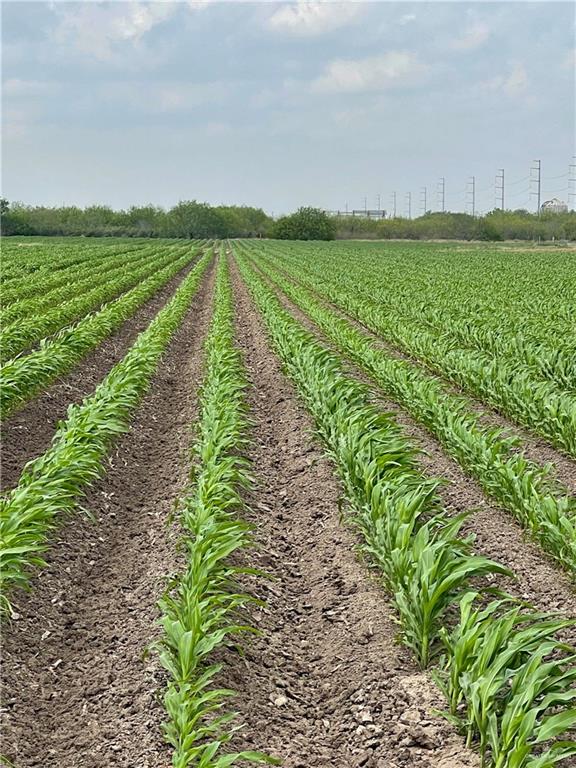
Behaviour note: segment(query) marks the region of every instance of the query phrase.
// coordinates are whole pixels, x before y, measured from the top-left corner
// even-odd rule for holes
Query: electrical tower
[[[476,187],[475,176],[471,176],[467,184],[466,194],[470,199],[467,205],[470,205],[471,209],[471,213],[472,217],[475,217],[476,209]]]
[[[541,160],[535,160],[533,165],[530,170],[530,186],[536,185],[536,191],[531,191],[530,194],[532,195],[536,195],[537,199],[537,212],[540,216],[541,202]]]
[[[427,211],[427,187],[425,186],[421,188],[420,197],[421,207],[422,211],[422,215],[425,215]]]
[[[437,187],[437,192],[438,204],[440,211],[445,212],[445,177],[442,177],[439,181]]]
[[[573,162],[569,165],[568,184],[568,207],[572,210],[576,209],[576,156],[573,156]]]
[[[504,169],[498,169],[495,179],[495,207],[500,207],[501,211],[505,209],[505,174]]]
[[[397,198],[396,191],[393,191],[391,195],[393,218],[396,218],[397,210]]]
[[[411,192],[407,192],[406,195],[406,203],[408,216],[408,219],[411,219]]]

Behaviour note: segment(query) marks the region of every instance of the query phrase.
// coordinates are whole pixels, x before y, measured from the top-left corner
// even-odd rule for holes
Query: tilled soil
[[[84,506],[96,517],[95,523],[79,512],[60,529],[48,555],[48,567],[34,581],[30,595],[14,594],[13,601],[18,618],[3,632],[4,733],[3,752],[20,768],[167,768],[171,761],[161,735],[162,710],[156,695],[164,679],[155,656],[144,658],[145,647],[158,635],[156,603],[168,575],[177,565],[175,534],[167,528],[167,518],[186,480],[192,426],[197,413],[197,391],[202,375],[202,345],[211,316],[214,270],[212,266],[182,325],[165,354],[151,388],[135,414],[130,432],[120,439],[110,455],[107,474],[90,489]]]
[[[266,600],[266,608],[253,610],[252,618],[263,634],[245,640],[244,655],[228,656],[224,682],[239,691],[234,704],[246,726],[236,740],[242,748],[261,748],[284,758],[284,768],[356,768],[397,768],[417,765],[422,768],[461,768],[479,765],[475,756],[468,752],[450,726],[431,711],[442,703],[429,677],[417,670],[408,651],[397,643],[397,627],[382,588],[356,554],[357,538],[340,520],[341,488],[312,431],[312,423],[267,343],[262,321],[234,267],[237,333],[251,385],[249,394],[250,416],[253,421],[251,457],[259,486],[249,494],[249,519],[254,525],[258,549],[250,555],[250,563],[272,575],[273,581],[258,581],[259,595]]]
[[[455,514],[468,510],[472,514],[463,529],[463,533],[473,533],[476,538],[474,546],[475,551],[502,563],[514,573],[514,579],[498,578],[499,584],[512,594],[529,602],[543,611],[555,610],[576,619],[576,593],[568,575],[542,549],[538,544],[528,539],[528,535],[510,513],[488,500],[478,483],[466,475],[459,465],[445,453],[441,445],[397,403],[381,396],[376,384],[351,364],[347,364],[349,373],[370,386],[379,407],[392,413],[412,443],[422,451],[419,461],[425,473],[448,481],[439,491],[446,509]],[[313,322],[283,294],[277,293],[282,305],[310,330],[328,343]],[[565,632],[565,638],[576,645],[576,628]]]
[[[3,491],[15,486],[26,463],[46,451],[49,446],[59,421],[65,418],[68,406],[72,403],[77,403],[92,392],[113,366],[124,356],[139,334],[144,331],[161,308],[172,296],[180,283],[197,262],[196,257],[163,287],[114,333],[92,351],[67,375],[53,384],[2,422],[0,452],[2,463],[0,477],[0,486]]]

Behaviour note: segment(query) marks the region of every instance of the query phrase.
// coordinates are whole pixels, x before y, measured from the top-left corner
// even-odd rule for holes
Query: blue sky
[[[498,168],[506,168],[507,207],[535,207],[529,170],[533,160],[542,160],[543,197],[568,198],[568,167],[575,153],[575,6],[568,2],[371,2],[218,3],[206,2],[106,3],[4,2],[2,7],[4,140],[3,193],[8,199],[47,204],[108,204],[117,207],[150,202],[169,206],[181,199],[258,205],[278,215],[306,203],[332,209],[368,207],[390,208],[392,191],[396,191],[398,214],[407,213],[407,192],[412,194],[412,214],[421,211],[422,187],[427,186],[427,208],[436,210],[438,178],[446,179],[446,208],[456,210],[470,209],[469,177],[476,176],[477,210],[488,210],[494,206],[494,176]]]

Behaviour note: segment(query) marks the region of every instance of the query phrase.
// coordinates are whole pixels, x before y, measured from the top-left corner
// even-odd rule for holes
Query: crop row
[[[3,294],[3,305],[0,311],[0,326],[4,327],[22,317],[42,314],[56,305],[63,303],[94,287],[97,282],[108,281],[122,270],[137,264],[158,253],[157,245],[103,259],[96,257],[88,262],[74,267],[67,276],[54,287],[47,286],[38,294],[23,298],[17,298],[12,301],[6,301]]]
[[[235,714],[221,711],[225,701],[233,692],[214,685],[222,665],[210,663],[210,656],[228,637],[252,629],[238,621],[238,612],[250,598],[238,587],[237,578],[242,569],[230,563],[230,556],[251,544],[249,526],[237,516],[243,505],[240,492],[252,483],[248,463],[244,456],[247,444],[247,426],[244,396],[246,381],[240,357],[233,341],[232,302],[226,257],[221,255],[217,276],[214,314],[205,344],[205,375],[200,398],[200,416],[193,451],[194,464],[190,482],[178,505],[180,526],[183,533],[184,569],[172,579],[160,604],[163,632],[159,642],[160,658],[170,678],[163,699],[168,716],[164,734],[173,749],[173,768],[186,768],[193,765],[205,768],[224,768],[240,761],[278,763],[262,753],[248,751],[222,754],[234,731],[229,725]]]
[[[20,299],[41,292],[45,281],[57,281],[76,268],[96,259],[102,259],[143,248],[143,243],[100,243],[96,244],[84,240],[67,243],[37,243],[20,245],[6,241],[3,245],[4,266],[0,277],[3,288],[11,301],[14,293]]]
[[[433,331],[440,336],[448,335],[456,341],[490,352],[500,349],[503,342],[508,354],[516,349],[520,354],[514,359],[519,365],[526,364],[542,349],[573,351],[576,344],[574,329],[576,320],[573,296],[576,289],[573,266],[573,255],[563,251],[536,251],[530,253],[497,249],[485,246],[462,249],[453,245],[389,243],[385,245],[339,243],[328,248],[323,244],[305,245],[288,244],[281,249],[291,258],[305,257],[308,267],[323,266],[328,259],[340,269],[345,264],[348,276],[363,295],[385,302],[390,311]],[[522,356],[523,350],[531,350],[528,362]]]
[[[92,278],[90,287],[85,293],[80,290],[69,299],[51,308],[43,313],[30,312],[29,316],[3,327],[0,332],[0,346],[3,361],[9,359],[30,348],[40,340],[56,332],[119,296],[158,271],[176,261],[186,250],[181,247],[174,250],[168,248],[157,251],[133,263],[122,265],[110,274],[96,280]]]
[[[485,354],[454,346],[449,337],[442,338],[433,336],[422,328],[400,320],[389,312],[389,307],[378,298],[368,299],[358,294],[357,286],[351,280],[346,267],[331,263],[329,270],[330,278],[326,279],[327,265],[321,275],[314,267],[314,273],[293,260],[289,268],[293,272],[297,272],[301,279],[368,328],[400,349],[472,395],[479,397],[522,425],[545,437],[570,455],[576,457],[576,398],[550,381],[536,379],[503,358],[494,359]]]
[[[576,388],[576,337],[574,333],[575,313],[570,296],[568,276],[560,272],[564,279],[543,307],[544,314],[534,313],[529,326],[525,328],[526,304],[526,294],[532,297],[536,286],[517,288],[498,304],[493,298],[479,297],[488,284],[497,294],[497,286],[493,286],[494,274],[498,275],[503,263],[502,254],[485,262],[471,259],[479,274],[475,275],[465,272],[467,282],[463,284],[458,275],[459,263],[453,258],[445,262],[432,260],[437,272],[431,273],[425,262],[410,265],[410,270],[403,269],[395,271],[386,252],[379,260],[366,258],[362,251],[351,250],[346,260],[342,258],[344,254],[328,254],[321,248],[304,265],[297,251],[288,247],[287,253],[293,267],[295,260],[316,276],[325,280],[328,273],[333,277],[332,283],[341,288],[354,287],[355,292],[366,302],[385,306],[388,327],[401,326],[403,331],[410,329],[413,337],[440,345],[444,355],[452,353],[475,355],[486,365],[502,363],[511,365],[529,380],[534,379],[536,385],[543,381],[553,388],[574,392]],[[540,285],[531,273],[528,278]],[[330,272],[325,270],[330,259]],[[536,326],[534,316],[539,318]]]
[[[45,548],[48,536],[59,520],[74,509],[85,488],[102,473],[102,462],[111,441],[128,428],[131,413],[148,387],[161,356],[173,334],[180,324],[207,268],[211,258],[207,253],[181,284],[174,296],[156,316],[145,331],[141,333],[124,358],[113,367],[91,395],[78,404],[69,406],[66,420],[59,424],[49,450],[26,466],[17,486],[0,500],[0,599],[2,609],[9,608],[8,589],[27,586],[31,567],[43,565],[41,553]]]
[[[113,332],[164,285],[189,263],[195,254],[192,250],[154,274],[131,290],[103,307],[97,312],[87,316],[74,325],[64,329],[52,337],[41,342],[39,347],[28,355],[12,359],[0,367],[0,415],[4,418],[56,379],[71,370],[85,355]]]
[[[285,277],[261,258],[258,263],[268,277],[317,324],[327,337],[366,372],[386,394],[392,397],[437,438],[468,474],[478,481],[486,493],[511,512],[533,535],[550,554],[572,574],[576,573],[576,500],[551,482],[550,467],[541,467],[510,449],[516,445],[514,438],[505,436],[500,429],[483,427],[464,399],[446,392],[439,381],[408,361],[400,360],[376,347],[369,334],[357,328],[315,298],[313,294]]]
[[[504,567],[472,552],[472,538],[458,535],[467,515],[451,517],[443,510],[437,493],[438,482],[420,474],[413,450],[390,415],[370,405],[368,389],[344,373],[341,361],[284,310],[273,292],[249,265],[240,257],[240,270],[260,311],[274,347],[312,415],[318,432],[342,479],[354,520],[364,537],[366,549],[378,565],[400,616],[402,638],[424,667],[442,655],[438,677],[449,699],[451,719],[467,734],[469,743],[478,746],[484,764],[505,768],[542,768],[576,752],[576,742],[562,738],[576,722],[576,711],[572,707],[576,655],[556,638],[557,632],[575,622],[552,616],[537,614],[505,594],[488,603],[489,590],[482,598],[470,584],[483,574],[508,574]],[[449,615],[460,606],[460,620],[450,629]]]

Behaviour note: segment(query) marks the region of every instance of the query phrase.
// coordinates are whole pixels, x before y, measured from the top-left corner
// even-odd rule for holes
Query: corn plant
[[[539,366],[545,371],[556,361],[561,361],[552,378],[538,375],[514,356],[515,342],[511,341],[504,352],[500,347],[496,357],[488,350],[467,348],[454,337],[452,325],[447,326],[444,333],[429,332],[420,320],[412,321],[405,301],[391,295],[387,280],[381,281],[377,267],[376,273],[367,270],[353,276],[353,261],[347,260],[339,266],[331,253],[329,269],[319,258],[310,259],[304,264],[294,265],[300,278],[311,280],[315,287],[369,328],[406,353],[473,395],[483,399],[519,423],[545,437],[572,456],[576,456],[576,340],[574,332],[573,302],[556,303],[559,309],[548,308],[550,315],[540,322],[550,330],[553,316],[566,324],[565,339],[554,337],[555,355],[549,348]],[[434,297],[442,289],[437,275],[434,281]],[[560,292],[569,298],[567,275]],[[410,269],[409,281],[418,283],[414,271]],[[504,304],[504,313],[511,313],[514,305]],[[539,353],[532,351],[527,355],[537,359]],[[502,338],[501,328],[497,325],[497,335]]]
[[[492,589],[485,590],[481,599],[470,587],[471,579],[490,573],[511,574],[500,565],[472,553],[473,538],[458,535],[466,515],[450,518],[442,509],[436,493],[438,482],[421,476],[414,461],[414,453],[388,414],[381,413],[368,403],[366,388],[345,376],[337,359],[283,309],[263,279],[240,257],[240,269],[261,312],[275,348],[316,421],[317,428],[342,477],[355,520],[365,538],[365,549],[382,570],[385,584],[394,597],[402,628],[402,640],[412,649],[422,666],[436,660],[441,646],[445,650],[439,679],[450,704],[449,718],[465,730],[470,745],[478,745],[484,763],[503,768],[547,768],[575,751],[576,744],[564,737],[575,723],[570,705],[574,697],[570,689],[576,673],[574,652],[557,639],[557,633],[574,623],[561,617],[543,615],[511,605],[515,600]],[[451,632],[447,621],[451,607],[460,607],[460,621]],[[529,666],[534,651],[538,650],[538,662]],[[494,594],[496,598],[487,604],[482,601]]]
[[[168,717],[164,730],[166,738],[172,747],[174,768],[200,767],[221,768],[243,761],[278,764],[276,759],[256,751],[224,752],[235,732],[234,714],[221,709],[233,692],[214,685],[222,666],[209,663],[211,654],[231,636],[254,629],[238,620],[239,610],[251,599],[238,587],[237,576],[246,570],[230,564],[230,555],[250,544],[250,529],[236,514],[242,507],[241,491],[251,484],[250,468],[244,455],[247,444],[247,423],[244,396],[246,382],[239,354],[233,343],[232,301],[226,257],[221,257],[218,269],[214,314],[205,346],[205,376],[201,396],[201,410],[193,452],[194,464],[189,485],[179,504],[179,516],[184,535],[185,569],[171,580],[160,603],[162,636],[157,645],[161,662],[170,677],[163,700]]]
[[[390,416],[379,412],[369,401],[368,389],[344,373],[341,361],[321,344],[283,309],[275,296],[258,275],[240,259],[240,268],[262,314],[274,345],[315,420],[317,429],[342,478],[356,521],[366,538],[366,548],[382,566],[387,587],[394,596],[399,613],[404,641],[412,648],[421,666],[426,667],[438,650],[438,630],[450,606],[466,592],[472,578],[488,573],[509,573],[505,568],[485,557],[470,555],[471,541],[456,536],[463,520],[448,520],[436,492],[438,482],[423,477],[415,460],[415,452]]]
[[[56,379],[68,372],[90,351],[122,325],[129,317],[187,264],[196,253],[188,253],[160,270],[126,293],[73,325],[48,338],[41,341],[39,347],[29,354],[9,360],[0,367],[0,416],[4,418],[45,388]]]
[[[441,383],[425,374],[410,362],[398,360],[375,345],[372,338],[318,300],[312,293],[270,266],[259,261],[266,275],[302,309],[337,346],[363,368],[386,393],[391,395],[401,404],[440,441],[467,472],[477,479],[487,493],[516,516],[549,553],[572,574],[576,573],[576,500],[550,480],[551,466],[540,467],[512,449],[518,447],[518,440],[499,429],[480,426],[478,417],[461,397],[446,392]]]
[[[164,350],[182,320],[208,266],[211,257],[207,253],[185,279],[174,296],[156,316],[147,329],[140,334],[124,358],[115,365],[91,395],[81,403],[69,407],[66,419],[59,424],[49,449],[26,466],[17,486],[2,498],[0,504],[0,609],[10,609],[7,591],[10,587],[26,587],[30,581],[30,568],[43,565],[41,553],[46,547],[49,534],[62,516],[74,509],[85,488],[103,472],[102,462],[111,441],[128,428],[131,413],[148,387]]]
[[[121,263],[109,272],[104,271],[96,277],[94,273],[83,281],[71,281],[66,288],[71,294],[66,299],[66,293],[61,290],[56,297],[47,296],[18,303],[3,310],[0,316],[0,347],[2,360],[7,360],[32,347],[42,339],[56,332],[122,294],[178,259],[184,250],[180,247],[175,253],[172,247],[150,253],[146,258],[141,256],[132,264]]]
[[[478,742],[483,764],[503,768],[544,768],[576,753],[576,741],[552,741],[576,725],[576,710],[570,705],[576,698],[576,656],[573,650],[557,639],[557,633],[576,624],[573,620],[530,611],[510,598],[496,600],[486,606],[479,603],[479,594],[470,591],[460,602],[460,621],[452,631],[441,630],[440,635],[446,652],[438,679],[449,702],[449,719],[464,729],[468,745]]]

